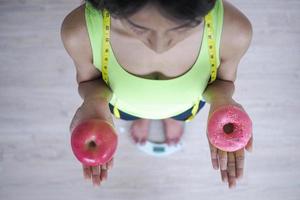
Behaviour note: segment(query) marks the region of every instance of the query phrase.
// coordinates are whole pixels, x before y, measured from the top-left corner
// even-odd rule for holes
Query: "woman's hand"
[[[252,152],[253,142],[253,134],[245,147],[241,149],[234,152],[226,152],[219,149],[212,145],[208,139],[208,141],[210,149],[211,156],[211,160],[213,168],[217,170],[220,169],[221,178],[223,182],[228,182],[228,184],[229,188],[230,188],[236,185],[236,181],[237,179],[241,179],[243,175],[245,154],[244,151],[245,148],[248,152]],[[211,103],[210,108],[208,119],[209,119],[212,113],[221,106],[226,105],[233,105],[237,106],[243,110],[245,112],[246,112],[241,105],[236,102],[232,99],[221,99],[223,100],[218,100]]]
[[[88,119],[95,118],[101,119],[105,120],[109,122],[114,126],[114,125],[111,114],[109,109],[108,104],[106,101],[97,99],[92,99],[90,100],[85,100],[82,105],[78,108],[71,122],[70,126],[70,130],[71,134],[72,132],[77,125],[83,121]],[[101,182],[107,179],[107,171],[112,168],[113,164],[113,157],[110,161],[102,165],[93,166],[89,166],[82,164],[83,171],[83,175],[86,180],[92,180],[94,186],[100,185]]]

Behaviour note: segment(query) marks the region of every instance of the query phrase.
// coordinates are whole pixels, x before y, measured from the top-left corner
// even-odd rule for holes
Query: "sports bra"
[[[198,53],[198,57],[192,67],[186,72],[178,77],[165,80],[157,80],[147,79],[133,75],[125,70],[117,61],[109,42],[109,13],[95,8],[87,1],[85,5],[85,18],[93,55],[93,65],[102,73],[102,77],[112,91],[112,97],[109,103],[115,106],[114,113],[117,118],[119,110],[138,117],[148,119],[163,119],[178,115],[183,112],[192,107],[195,112],[199,101],[203,99],[202,95],[208,84],[212,83],[215,79],[217,70],[220,64],[219,50],[223,23],[223,5],[222,0],[217,0],[212,10],[205,16],[203,33],[201,47]],[[179,55],[174,55],[175,59]],[[212,67],[216,67],[214,71]]]

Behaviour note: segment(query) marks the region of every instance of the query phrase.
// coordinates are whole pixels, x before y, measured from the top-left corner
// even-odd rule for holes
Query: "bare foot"
[[[164,125],[164,130],[166,141],[167,144],[170,145],[174,144],[174,145],[178,144],[183,134],[184,130],[184,122],[179,121],[171,118],[167,118],[162,120]]]
[[[143,145],[146,143],[148,136],[149,132],[149,128],[151,120],[147,119],[137,119],[139,120],[134,120],[131,125],[130,132],[132,138],[135,143],[139,143]]]

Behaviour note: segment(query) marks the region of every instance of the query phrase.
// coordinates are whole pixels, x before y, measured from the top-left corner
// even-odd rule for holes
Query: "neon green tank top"
[[[110,103],[115,106],[120,110],[127,113],[141,118],[152,119],[163,119],[178,115],[195,105],[202,99],[202,95],[208,84],[211,74],[211,66],[209,58],[208,43],[208,32],[207,27],[205,24],[201,47],[197,58],[193,66],[185,73],[178,77],[166,80],[154,80],[142,78],[128,73],[117,61],[113,53],[111,46],[109,44],[109,53],[108,68],[109,86],[113,93]],[[93,65],[101,72],[101,67],[103,35],[103,21],[102,12],[96,9],[87,1],[85,8],[85,17],[93,55]],[[216,59],[217,69],[220,64],[219,52],[222,28],[223,24],[223,7],[222,0],[217,0],[214,7],[210,12],[212,14],[213,30],[213,35],[215,39]]]

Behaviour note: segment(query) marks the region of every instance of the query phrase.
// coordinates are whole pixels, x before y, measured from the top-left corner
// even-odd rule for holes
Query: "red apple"
[[[113,156],[116,150],[117,144],[117,135],[115,130],[113,126],[108,122],[104,120],[96,119],[90,119],[81,123],[72,131],[71,138],[71,146],[74,154],[77,159],[82,163],[86,165],[91,166],[101,165],[107,163]]]

